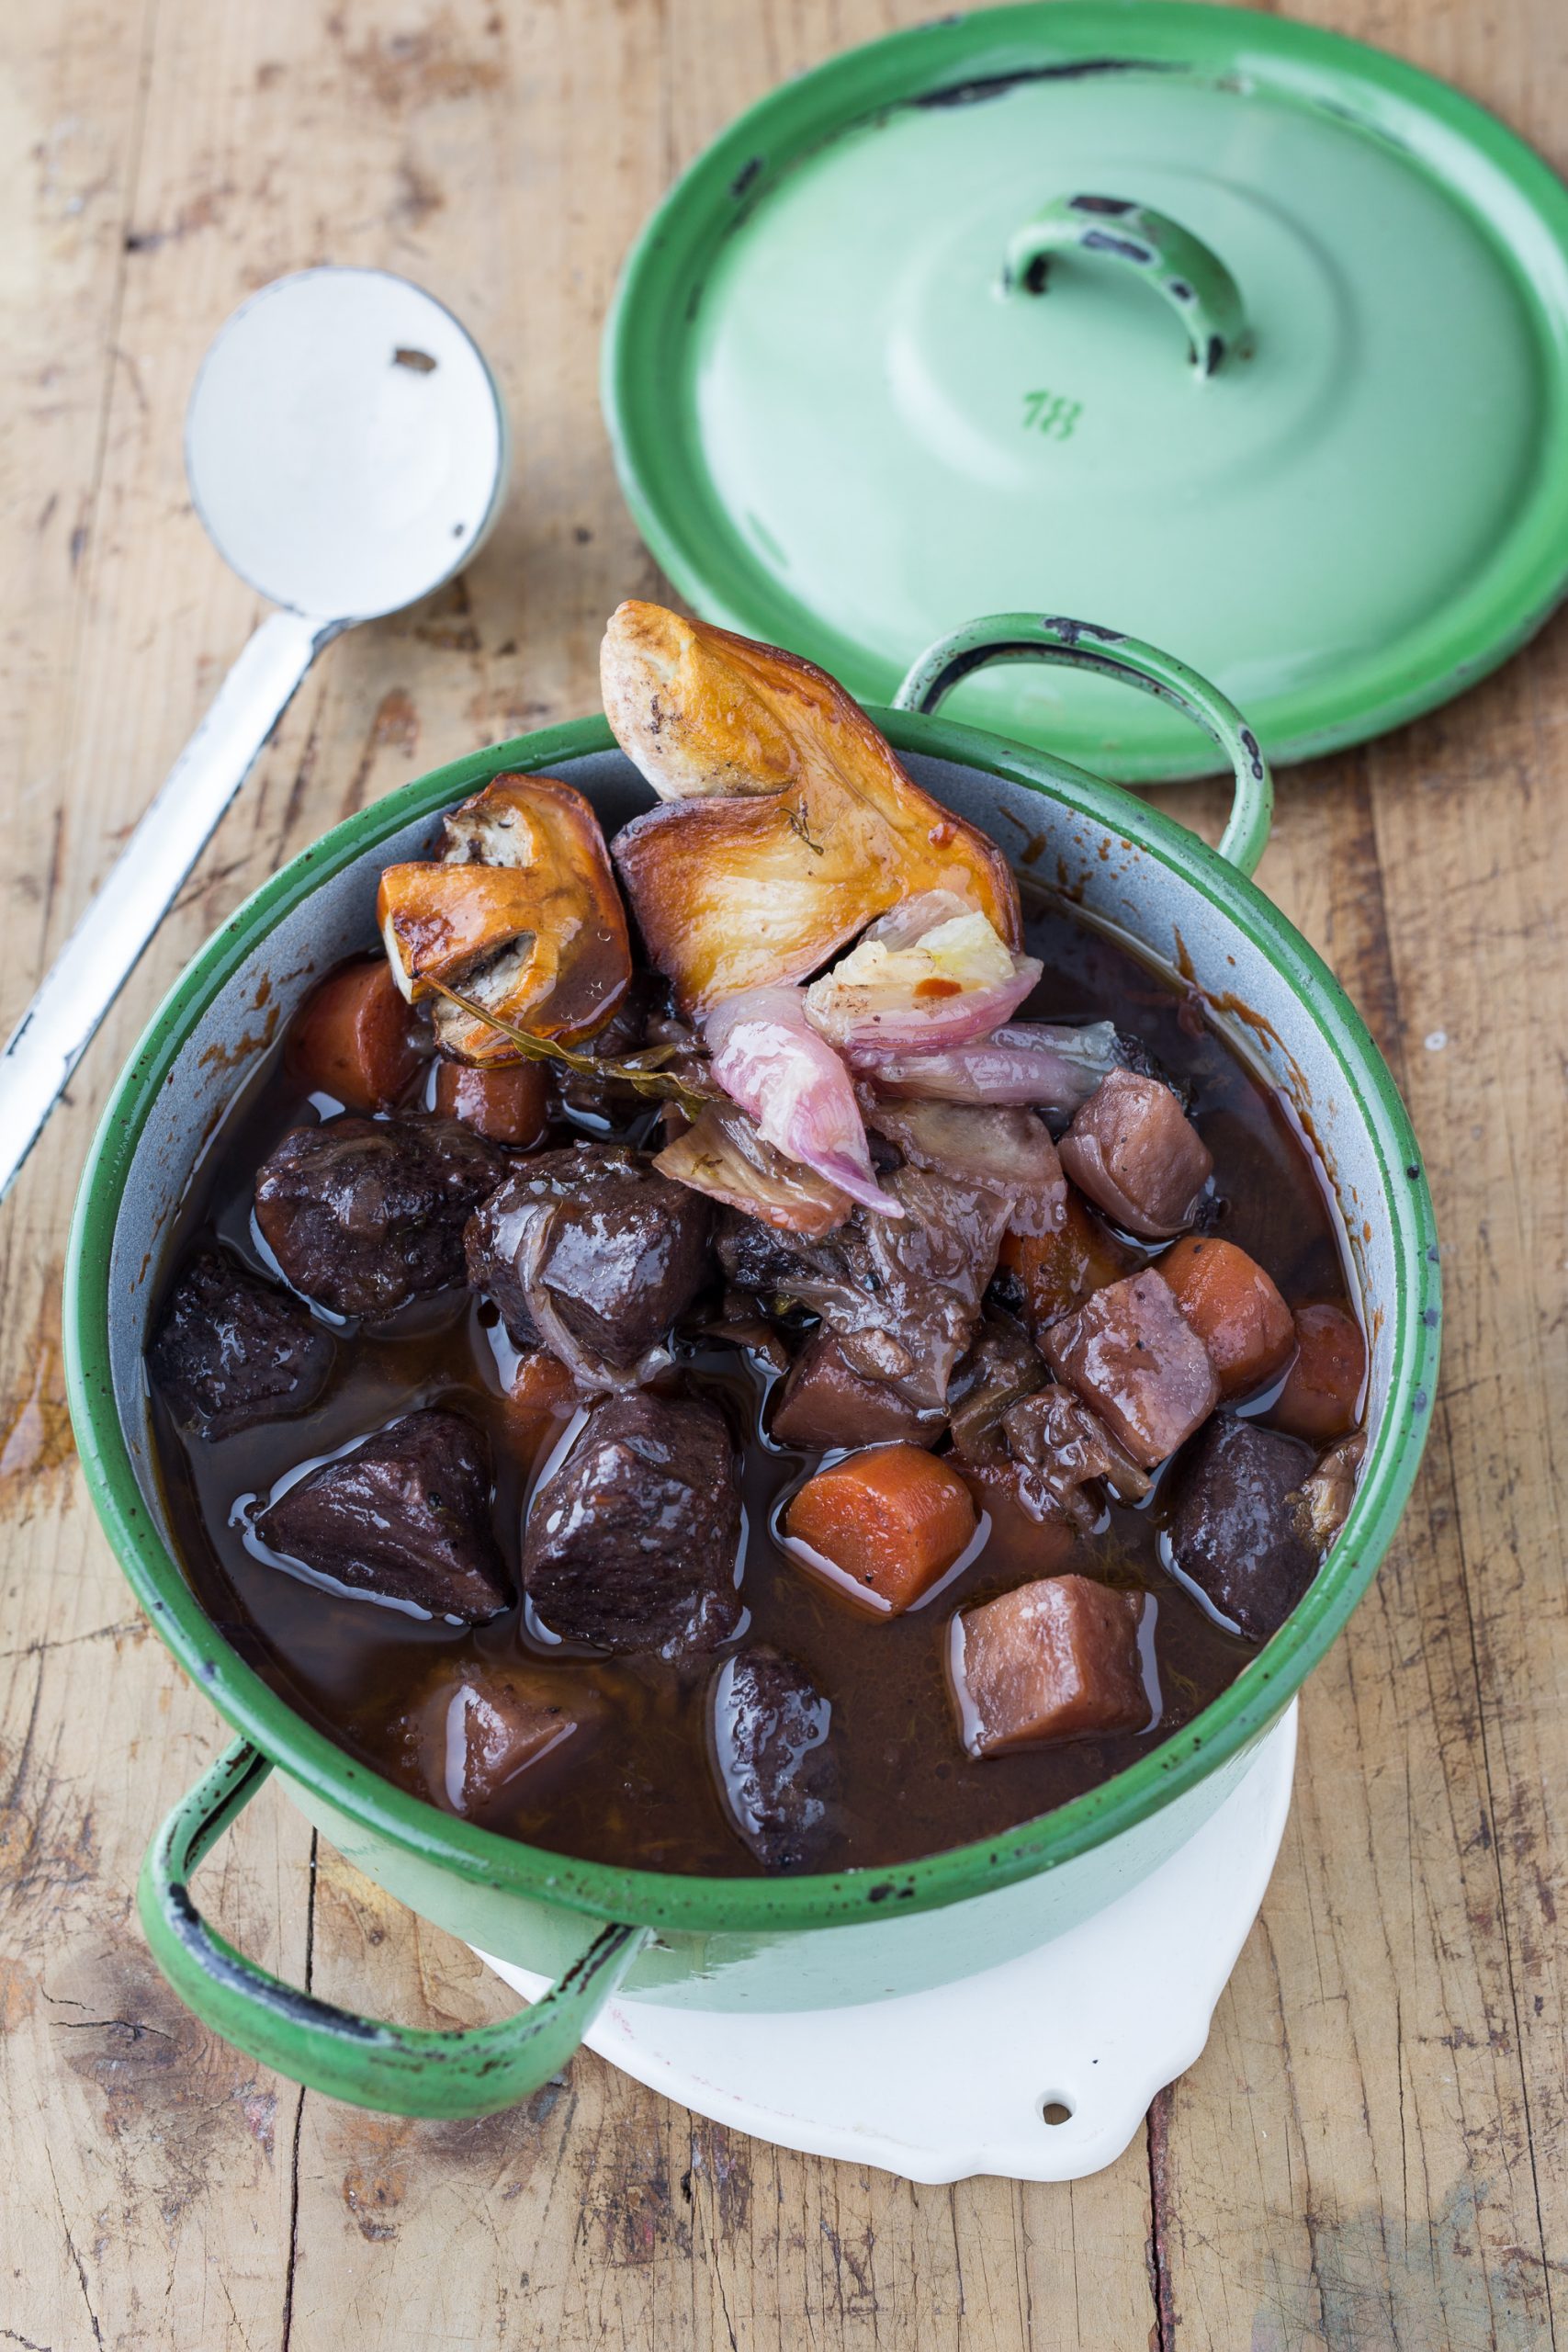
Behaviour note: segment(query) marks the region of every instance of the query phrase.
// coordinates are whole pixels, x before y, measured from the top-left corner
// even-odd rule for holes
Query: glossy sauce
[[[1215,1698],[1254,1654],[1160,1567],[1160,1487],[1138,1510],[1112,1506],[1101,1532],[1066,1553],[1057,1535],[1032,1530],[1033,1558],[992,1538],[922,1605],[899,1619],[871,1619],[790,1559],[772,1532],[782,1500],[824,1456],[782,1452],[760,1436],[758,1416],[773,1375],[733,1347],[699,1344],[682,1359],[678,1382],[720,1405],[740,1442],[746,1524],[741,1589],[750,1615],[741,1638],[766,1640],[806,1667],[828,1698],[844,1799],[821,1868],[888,1865],[1002,1832],[1105,1781]],[[454,1401],[486,1428],[495,1468],[494,1521],[514,1577],[529,1482],[509,1452],[501,1406],[512,1352],[491,1308],[461,1293],[413,1305],[375,1335],[344,1334],[331,1386],[312,1411],[215,1442],[182,1438],[154,1397],[156,1444],[176,1543],[193,1589],[232,1647],[304,1716],[362,1761],[420,1795],[428,1795],[403,1721],[438,1664],[465,1657],[566,1660],[610,1702],[609,1726],[589,1740],[574,1738],[515,1777],[485,1825],[554,1849],[622,1865],[716,1874],[752,1874],[758,1868],[722,1812],[709,1759],[706,1692],[724,1654],[682,1667],[572,1650],[531,1629],[518,1607],[479,1629],[461,1629],[331,1590],[261,1558],[248,1544],[243,1507],[303,1463],[317,1461],[419,1406]],[[1028,926],[1047,974],[1027,1017],[1114,1020],[1192,1089],[1192,1115],[1215,1159],[1213,1230],[1238,1243],[1266,1268],[1292,1306],[1322,1299],[1350,1309],[1336,1216],[1321,1173],[1283,1108],[1209,1028],[1195,998],[1053,900]],[[944,1667],[953,1611],[1066,1566],[1151,1592],[1143,1650],[1160,1713],[1148,1732],[971,1760],[960,1746]],[[164,1272],[167,1283],[194,1242],[214,1233],[269,1274],[250,1218],[255,1169],[282,1134],[319,1114],[288,1082],[277,1049],[235,1107],[197,1175]]]

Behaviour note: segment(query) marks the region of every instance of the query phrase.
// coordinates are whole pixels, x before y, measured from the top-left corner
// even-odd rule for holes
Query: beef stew
[[[532,778],[448,819],[435,864],[396,867],[392,957],[326,975],[233,1109],[197,1176],[165,1266],[148,1361],[158,1458],[178,1546],[194,1589],[240,1654],[351,1754],[438,1805],[546,1848],[625,1865],[712,1874],[888,1865],[1004,1831],[1104,1781],[1215,1698],[1301,1598],[1354,1494],[1363,1351],[1327,1185],[1298,1127],[1181,986],[1043,888],[1005,902],[993,851],[952,819],[941,865],[898,899],[877,862],[861,925],[844,931],[844,862],[814,911],[809,853],[764,826],[766,878],[795,908],[766,971],[714,998],[735,957],[716,926],[725,862],[744,879],[748,828],[678,820],[783,793],[777,760],[751,786],[652,773],[660,822],[596,855],[569,786],[546,779],[538,934],[527,927]],[[592,924],[588,946],[553,965],[544,922],[563,900]],[[913,821],[874,737],[879,840]],[[647,774],[671,743],[625,717],[636,668],[610,705]],[[697,938],[678,936],[675,856],[686,859]],[[660,616],[720,665],[737,640]],[[414,1053],[400,1091],[385,1099],[390,1040]],[[465,874],[485,891],[467,935],[455,922]],[[629,900],[624,934],[604,900],[613,871]],[[486,863],[495,808],[506,813],[504,855]]]

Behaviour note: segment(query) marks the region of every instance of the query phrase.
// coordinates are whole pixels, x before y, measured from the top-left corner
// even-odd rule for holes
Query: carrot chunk
[[[866,1603],[879,1614],[898,1613],[911,1606],[954,1564],[973,1537],[978,1521],[968,1488],[952,1467],[912,1443],[900,1442],[865,1450],[818,1473],[796,1492],[784,1513],[784,1532],[813,1552],[864,1593]]]
[[[419,1024],[394,983],[383,958],[347,964],[328,976],[310,993],[291,1024],[286,1057],[290,1075],[308,1091],[328,1093],[351,1112],[367,1113],[392,1106],[410,1085],[424,1057]]]
[[[1094,1292],[1122,1278],[1138,1263],[1137,1258],[1101,1224],[1073,1188],[1068,1188],[1062,1227],[1053,1232],[1032,1237],[1009,1230],[1000,1248],[1000,1262],[1016,1275],[1023,1288],[1022,1318],[1033,1338],[1084,1304]]]
[[[952,1682],[964,1744],[972,1755],[982,1757],[1018,1747],[1146,1727],[1151,1711],[1140,1668],[1138,1633],[1145,1598],[1074,1574],[1032,1581],[954,1618],[950,1656]]]
[[[536,1062],[479,1068],[443,1057],[436,1069],[434,1107],[438,1114],[458,1119],[492,1141],[526,1148],[541,1142],[547,1129],[549,1114],[548,1080],[544,1068]]]
[[[502,1408],[509,1450],[527,1472],[533,1470],[565,1426],[580,1402],[570,1373],[551,1352],[540,1347],[521,1357]]]
[[[1353,1427],[1366,1372],[1366,1346],[1359,1326],[1338,1307],[1323,1302],[1298,1308],[1293,1318],[1297,1352],[1279,1396],[1267,1417],[1271,1426],[1321,1443],[1342,1436]]]
[[[1158,1268],[1187,1319],[1204,1344],[1215,1370],[1222,1397],[1241,1396],[1260,1387],[1281,1370],[1290,1356],[1295,1338],[1292,1314],[1269,1276],[1254,1260],[1230,1241],[1192,1235],[1179,1241],[1157,1261]]]

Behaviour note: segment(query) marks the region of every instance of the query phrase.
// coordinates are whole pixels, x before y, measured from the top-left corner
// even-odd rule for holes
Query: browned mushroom
[[[443,1050],[465,1061],[491,1064],[517,1060],[514,1044],[438,993],[446,987],[533,1035],[570,1045],[597,1031],[623,997],[630,978],[630,954],[625,913],[595,814],[582,794],[554,777],[502,775],[446,819],[440,859],[391,865],[381,876],[377,915],[393,976],[411,1002],[434,994],[436,1034]]]
[[[617,836],[615,857],[654,962],[672,981],[684,1010],[700,1014],[741,989],[803,979],[878,916],[915,893],[946,890],[987,917],[1010,949],[1022,944],[1018,893],[1003,854],[981,833],[947,812],[911,782],[880,732],[833,680],[808,662],[641,602],[626,602],[612,616],[601,652],[604,703],[618,741],[667,806],[637,818]]]

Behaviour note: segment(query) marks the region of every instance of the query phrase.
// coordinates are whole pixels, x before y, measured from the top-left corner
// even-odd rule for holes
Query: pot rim
[[[313,1727],[238,1657],[209,1621],[148,1514],[121,1426],[110,1366],[108,1272],[115,1225],[150,1113],[196,1022],[270,929],[318,887],[414,818],[436,813],[503,770],[536,771],[618,746],[602,715],[536,731],[445,764],[345,820],[259,887],[209,939],[165,996],[115,1086],[87,1157],[69,1238],[62,1302],[68,1400],[89,1495],[130,1585],[168,1648],[224,1718],[296,1781],[373,1836],[472,1883],[601,1917],[680,1931],[752,1932],[825,1927],[878,1916],[886,1902],[911,1915],[986,1893],[1065,1863],[1139,1824],[1262,1736],[1341,1630],[1384,1554],[1413,1483],[1429,1423],[1438,1351],[1438,1253],[1431,1204],[1406,1112],[1375,1043],[1328,968],[1264,894],[1169,815],[1061,760],[949,721],[873,707],[869,714],[898,751],[941,758],[1035,790],[1152,857],[1220,910],[1281,973],[1324,1039],[1377,1155],[1394,1244],[1389,1397],[1346,1525],[1308,1591],[1280,1632],[1199,1716],[1100,1786],[1005,1834],[905,1864],[785,1879],[714,1878],[615,1867],[533,1847],[449,1815],[387,1781]]]

